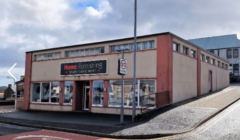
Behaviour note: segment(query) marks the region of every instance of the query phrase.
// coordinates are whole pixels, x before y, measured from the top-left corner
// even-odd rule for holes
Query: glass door
[[[84,99],[83,104],[84,102],[83,110],[89,110],[89,93],[90,91],[89,86],[85,86],[84,89],[84,96],[83,101]]]

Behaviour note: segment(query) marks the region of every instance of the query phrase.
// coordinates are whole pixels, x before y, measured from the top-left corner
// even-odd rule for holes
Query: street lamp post
[[[134,60],[133,64],[134,62],[133,81],[133,98],[132,113],[132,120],[134,123],[135,119],[136,109],[136,103],[135,98],[136,94],[135,96],[136,86],[136,36],[137,30],[136,32],[137,26],[137,0],[135,0],[134,7]]]

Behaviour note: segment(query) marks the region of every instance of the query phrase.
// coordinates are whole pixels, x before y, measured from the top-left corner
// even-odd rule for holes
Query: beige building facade
[[[123,77],[125,78],[124,91],[124,111],[125,115],[131,115],[133,102],[135,99],[137,108],[136,113],[140,114],[143,110],[152,109],[178,102],[227,87],[229,85],[228,70],[228,61],[218,57],[206,51],[169,32],[137,37],[137,61],[136,66],[137,70],[136,77],[137,77],[136,90],[133,90],[133,38],[129,38],[78,45],[41,50],[26,52],[26,65],[24,85],[24,97],[23,110],[69,111],[87,111],[95,113],[120,114],[121,96],[121,77],[118,73],[118,59],[122,57],[122,54],[116,50],[123,49],[130,49],[124,53],[127,61],[127,74]],[[135,91],[136,99],[132,98]]]

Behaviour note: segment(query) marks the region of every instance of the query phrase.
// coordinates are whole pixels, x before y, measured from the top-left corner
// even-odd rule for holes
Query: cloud
[[[24,69],[25,61],[25,51],[35,50],[68,45],[79,44],[104,40],[129,37],[133,36],[134,10],[134,1],[116,0],[23,0],[19,1],[13,0],[1,0],[0,5],[0,70],[10,68],[15,62],[19,68]],[[169,0],[165,1],[155,0],[138,0],[137,27],[137,34],[142,35],[169,31],[186,39],[237,33],[240,29],[239,22],[240,14],[238,11],[240,4],[237,0],[197,0],[189,2],[189,0]]]

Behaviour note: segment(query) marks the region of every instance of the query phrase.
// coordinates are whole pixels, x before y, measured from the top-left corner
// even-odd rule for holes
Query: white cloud
[[[112,8],[108,1],[106,0],[101,0],[99,4],[99,8],[97,9],[96,9],[91,6],[87,7],[86,12],[85,10],[86,15],[87,15],[98,18],[102,18],[106,16],[107,16],[108,13],[112,12]]]
[[[39,35],[40,39],[44,42],[46,42],[50,45],[53,45],[57,40],[57,38],[50,35],[45,35],[47,34],[43,35]]]

